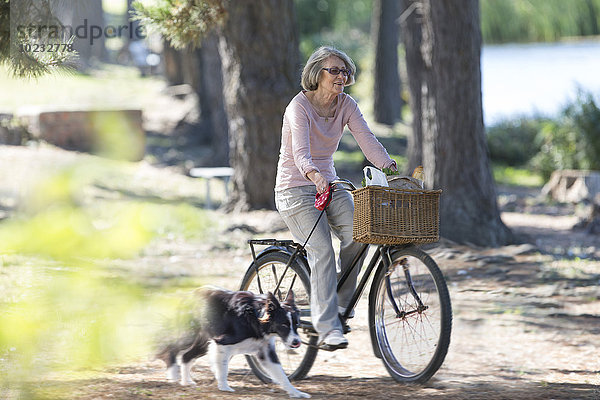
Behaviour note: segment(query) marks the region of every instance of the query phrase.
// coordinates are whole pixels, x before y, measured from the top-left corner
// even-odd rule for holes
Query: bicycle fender
[[[267,254],[275,252],[283,252],[289,254],[290,256],[294,254],[295,250],[293,247],[287,246],[269,246],[256,255],[257,259]],[[310,275],[311,270],[306,259],[305,250],[302,250],[296,257],[296,262],[297,262],[308,271],[309,275]],[[250,265],[252,266],[254,262]]]
[[[369,302],[375,302],[375,297],[377,277],[381,274],[386,274],[390,265],[388,260],[384,256],[378,266],[373,277],[369,294]],[[380,350],[376,340],[375,339],[375,329],[374,325],[369,327],[372,346],[375,357],[382,359]],[[414,244],[408,244],[404,245],[399,245],[395,246],[390,250],[393,256],[399,252],[404,252],[408,248],[414,247]],[[369,307],[369,321],[371,321],[372,316],[370,315],[372,307]]]
[[[381,259],[372,280],[371,287],[369,291],[369,303],[375,302],[376,278],[381,274],[386,274],[388,267],[387,262]],[[376,338],[375,327],[370,324],[369,328],[371,341],[373,352],[375,357],[380,359],[382,358],[380,350]],[[369,306],[369,314],[371,314],[372,307]],[[373,316],[369,315],[368,320],[371,321]]]

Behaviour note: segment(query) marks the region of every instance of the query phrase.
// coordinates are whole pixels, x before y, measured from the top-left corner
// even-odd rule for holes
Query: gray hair
[[[301,79],[301,84],[304,89],[308,91],[316,90],[318,87],[318,79],[323,67],[325,60],[331,56],[335,56],[341,59],[344,63],[346,68],[351,71],[347,79],[345,86],[349,86],[355,83],[355,76],[356,68],[354,63],[348,55],[341,51],[335,48],[326,46],[322,46],[313,52],[303,69]]]

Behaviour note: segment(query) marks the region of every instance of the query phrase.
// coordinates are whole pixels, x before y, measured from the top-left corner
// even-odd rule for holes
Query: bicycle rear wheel
[[[289,290],[293,289],[296,305],[300,311],[301,325],[305,324],[310,325],[310,280],[308,270],[295,260],[291,265],[285,275],[279,289],[275,294],[280,301],[284,300]],[[314,363],[318,349],[304,344],[297,349],[289,349],[277,336],[276,343],[276,350],[282,366],[290,380],[298,380],[304,378]],[[282,251],[275,251],[260,256],[256,261],[260,283],[263,292],[274,291],[284,271],[290,257],[289,253]],[[253,263],[248,269],[242,281],[240,290],[249,290],[257,294],[260,290],[255,267]],[[271,382],[270,377],[253,356],[246,356],[249,365],[255,375],[262,381],[267,383]],[[318,340],[317,336],[308,334],[308,330],[299,328],[298,332],[303,342],[315,346]]]
[[[390,374],[397,382],[424,383],[434,375],[442,364],[449,348],[452,320],[452,313],[450,299],[446,283],[442,273],[433,259],[423,251],[413,246],[408,246],[391,252],[392,263],[389,269],[380,268],[372,284],[369,301],[369,319],[373,346]]]

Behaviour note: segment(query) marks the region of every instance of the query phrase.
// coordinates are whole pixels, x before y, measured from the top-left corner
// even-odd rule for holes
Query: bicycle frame
[[[398,245],[379,245],[375,253],[370,260],[367,268],[365,271],[352,296],[349,304],[345,312],[341,317],[343,322],[347,320],[360,299],[374,270],[384,268],[389,275],[391,264],[391,257],[390,252],[395,248],[402,247]],[[278,291],[281,283],[291,264],[300,256],[303,264],[307,266],[306,256],[303,247],[299,244],[291,240],[263,239],[256,240],[252,239],[248,240],[254,261],[255,268],[258,268],[256,263],[257,257],[255,250],[254,245],[266,245],[270,246],[257,256],[273,251],[284,251],[291,256],[281,276],[276,278],[278,282],[275,291]],[[389,295],[389,299],[398,318],[403,318],[413,313],[425,311],[428,307],[423,304],[413,285],[409,269],[406,264],[401,261],[408,288],[418,305],[417,309],[412,311],[407,312],[399,309],[394,298],[391,293],[391,288],[387,279],[387,290]],[[364,264],[361,260],[369,248],[369,244],[363,244],[360,250],[355,256],[350,266],[342,275],[338,281],[337,286],[338,293],[356,267],[361,269]],[[263,293],[258,270],[256,270],[257,281],[260,293]],[[311,323],[302,323],[302,328],[312,328]],[[289,289],[292,289],[295,281],[294,277]],[[281,295],[285,297],[286,293]]]
[[[388,276],[392,264],[390,252],[394,248],[401,247],[397,245],[379,245],[360,281],[355,290],[348,306],[342,318],[344,322],[346,321],[358,302],[367,284],[368,280],[377,265],[378,269],[383,268],[387,271]],[[398,318],[402,318],[413,313],[426,310],[428,307],[423,304],[414,287],[409,269],[406,263],[406,259],[402,259],[401,263],[408,287],[411,293],[418,305],[417,309],[409,312],[401,311],[397,305],[394,297],[391,292],[391,287],[389,281],[389,277],[386,281],[386,288],[389,295],[389,299]],[[338,281],[337,291],[339,291],[352,272],[359,264],[360,260],[369,247],[369,244],[364,244],[348,269]]]

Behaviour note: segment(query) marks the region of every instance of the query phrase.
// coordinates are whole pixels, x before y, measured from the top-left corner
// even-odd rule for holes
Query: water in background
[[[484,119],[487,126],[506,117],[540,114],[552,116],[561,111],[568,101],[574,99],[578,87],[594,94],[596,98],[600,98],[600,41],[581,41],[581,42],[518,44],[484,46],[482,50],[481,66],[482,72],[482,88]]]

